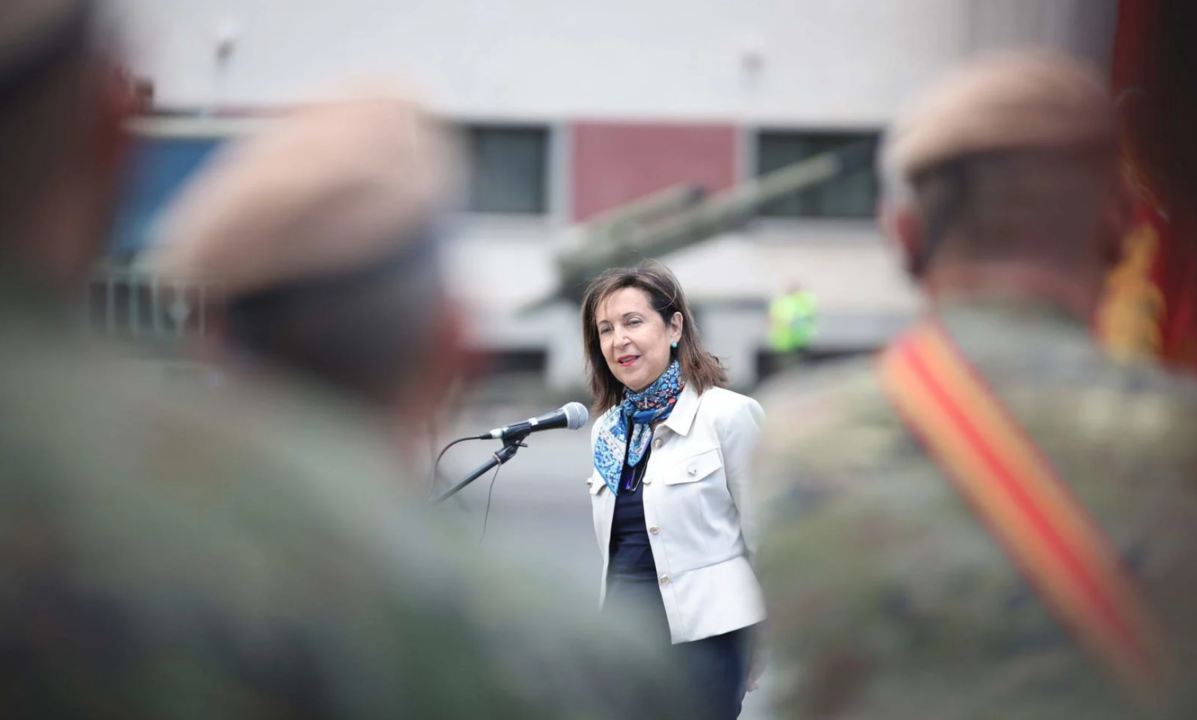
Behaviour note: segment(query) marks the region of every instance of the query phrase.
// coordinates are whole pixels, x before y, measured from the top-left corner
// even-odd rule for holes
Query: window
[[[211,138],[161,137],[143,137],[133,140],[126,179],[123,187],[109,250],[112,255],[126,256],[143,250],[150,239],[149,235],[155,218],[219,144],[218,140]]]
[[[468,211],[479,213],[530,214],[544,214],[547,210],[547,188],[549,131],[544,127],[474,126],[465,130],[469,164]]]
[[[871,162],[868,167],[795,193],[768,204],[762,210],[762,215],[770,217],[854,218],[866,218],[874,216],[878,187],[878,182]],[[875,157],[879,135],[875,132],[855,133],[768,131],[757,135],[757,174],[761,175],[780,169],[821,153],[828,152],[858,141],[870,142]]]

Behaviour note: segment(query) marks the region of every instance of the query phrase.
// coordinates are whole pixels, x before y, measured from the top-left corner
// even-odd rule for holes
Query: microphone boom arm
[[[436,507],[463,489],[468,485],[492,469],[505,463],[514,457],[519,448],[528,446],[522,442],[530,433],[530,429],[503,439],[503,448],[492,454],[491,458],[447,491],[432,501],[431,506]]]

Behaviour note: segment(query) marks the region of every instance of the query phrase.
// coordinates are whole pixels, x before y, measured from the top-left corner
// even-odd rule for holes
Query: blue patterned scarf
[[[627,465],[635,467],[645,455],[652,435],[652,423],[669,418],[684,385],[680,373],[680,364],[675,360],[655,382],[640,393],[625,390],[624,399],[615,412],[608,413],[604,426],[600,428],[595,446],[594,464],[613,494],[618,493],[626,453]],[[628,437],[629,419],[632,428],[630,442]]]

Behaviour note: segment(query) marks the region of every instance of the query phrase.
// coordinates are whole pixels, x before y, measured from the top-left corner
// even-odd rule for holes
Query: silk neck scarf
[[[634,467],[643,459],[652,436],[652,424],[669,417],[684,386],[680,372],[680,364],[675,360],[659,378],[647,388],[639,393],[625,390],[624,399],[614,412],[608,413],[604,424],[599,430],[594,453],[594,465],[613,494],[617,494],[624,464]]]

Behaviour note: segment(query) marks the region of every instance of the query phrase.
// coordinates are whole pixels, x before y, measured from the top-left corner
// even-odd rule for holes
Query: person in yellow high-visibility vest
[[[777,358],[781,368],[791,367],[801,361],[818,331],[817,303],[814,295],[794,283],[785,294],[774,299],[770,305],[770,344]]]

